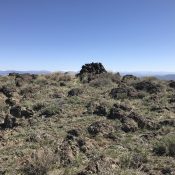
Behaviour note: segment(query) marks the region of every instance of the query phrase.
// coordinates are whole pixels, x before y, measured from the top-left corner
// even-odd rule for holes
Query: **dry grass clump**
[[[45,76],[47,80],[55,81],[59,82],[57,81],[71,81],[73,77],[73,74],[72,76],[64,73],[58,72],[56,72],[51,74],[45,75]]]
[[[161,139],[159,140],[161,141],[156,142],[153,149],[154,153],[160,156],[166,155],[167,156],[175,157],[175,136],[173,134],[169,134],[171,135],[168,135],[164,137]]]
[[[59,161],[58,155],[56,155],[48,148],[49,149],[43,148],[45,149],[42,149],[33,153],[30,157],[31,158],[28,158],[20,169],[20,173],[21,172],[25,175],[42,175],[47,174],[48,171],[52,168],[53,168],[54,164],[58,163]]]

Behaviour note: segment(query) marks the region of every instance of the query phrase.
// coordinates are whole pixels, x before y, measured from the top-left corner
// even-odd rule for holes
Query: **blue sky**
[[[119,71],[162,71],[175,72],[175,0],[0,0],[0,70],[49,70],[53,71],[62,70],[68,71],[71,70],[76,71],[80,69],[82,64],[90,62],[102,62],[108,70]]]

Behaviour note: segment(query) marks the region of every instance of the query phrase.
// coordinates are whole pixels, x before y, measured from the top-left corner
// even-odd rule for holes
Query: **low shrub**
[[[170,135],[166,136],[157,142],[155,144],[153,150],[154,153],[160,156],[166,155],[167,156],[175,157],[175,136],[173,135]]]

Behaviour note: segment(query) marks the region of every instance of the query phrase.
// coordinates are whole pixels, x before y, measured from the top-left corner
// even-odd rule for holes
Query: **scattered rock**
[[[173,80],[169,82],[169,86],[172,88],[175,88],[175,80],[174,82]]]
[[[157,93],[161,91],[161,89],[160,85],[153,83],[149,81],[144,80],[144,81],[139,82],[134,85],[134,87],[138,90],[146,91],[147,92],[153,94],[153,93]]]
[[[37,78],[38,76],[38,75],[26,73],[24,74],[15,73],[11,73],[11,74],[8,75],[10,76],[14,76],[15,78],[15,83],[17,87],[21,87],[22,86],[26,83],[28,83]]]
[[[75,129],[71,129],[73,130],[70,130],[66,133],[68,133],[67,138],[69,140],[73,140],[78,137],[79,137],[80,133],[81,132]]]
[[[118,107],[120,106],[115,106],[111,108],[108,116],[106,117],[109,119],[117,119],[121,121],[122,123],[127,119],[127,115],[126,111],[125,111],[120,108]]]
[[[128,111],[129,112],[133,109],[131,107],[125,104],[119,104],[117,103],[112,106],[115,108],[117,108],[127,112]]]
[[[11,98],[7,98],[5,101],[6,104],[10,106],[12,106],[16,105],[16,101],[15,100]]]
[[[131,130],[132,131],[137,130],[137,127],[142,128],[140,129],[146,128],[151,130],[155,130],[160,128],[160,125],[139,115],[132,111],[132,109],[128,108],[128,109],[123,106],[119,107],[121,106],[117,104],[115,104],[113,108],[111,108],[109,115],[106,117],[109,119],[118,119],[123,124],[122,129],[123,130],[127,132],[127,130]]]
[[[30,118],[33,117],[34,113],[32,110],[26,108],[26,109],[21,110],[21,116],[26,118]]]
[[[173,175],[174,173],[172,169],[173,168],[167,167],[165,168],[164,168],[161,170],[162,174],[167,175]]]
[[[104,134],[105,138],[110,139],[114,141],[118,140],[118,138],[114,135],[115,134],[111,132],[109,133],[105,135]]]
[[[162,113],[164,110],[165,109],[159,106],[152,106],[150,110],[155,112]]]
[[[162,126],[171,126],[175,127],[175,119],[165,119],[167,120],[163,120],[158,123]]]
[[[73,89],[68,92],[68,96],[70,97],[71,96],[77,96],[83,93],[82,89],[79,88],[75,88]]]
[[[63,96],[63,94],[61,93],[54,93],[50,95],[50,97],[56,99],[64,97]]]
[[[138,80],[138,78],[136,76],[132,75],[125,75],[124,77],[123,75],[122,81],[125,82],[129,81]]]
[[[106,108],[104,105],[99,105],[101,106],[97,106],[94,112],[95,115],[104,116],[106,116],[108,112],[107,106]]]
[[[103,156],[98,156],[100,157],[94,158],[93,158],[89,163],[87,167],[81,172],[76,175],[82,175],[97,174],[103,174],[105,172],[111,172],[111,174],[113,174],[113,170],[118,167],[118,160],[114,160],[114,159]]]
[[[4,122],[2,126],[4,128],[9,128],[10,129],[15,127],[16,125],[17,127],[16,118],[14,118],[14,117],[10,115],[6,115],[5,120],[4,118]]]
[[[169,99],[169,103],[175,103],[175,95],[174,95]]]
[[[137,114],[134,112],[133,112],[129,114],[128,117],[129,118],[133,119],[134,121],[138,123],[138,127],[142,129],[145,128],[152,130],[155,130],[160,129],[160,125],[156,123],[152,122],[154,121],[149,120],[142,116]]]
[[[98,121],[93,123],[88,127],[88,131],[91,135],[95,136],[99,134],[100,133],[105,134],[110,132],[114,130],[114,127],[110,125],[108,125],[110,124],[104,121]]]
[[[138,125],[135,121],[131,119],[127,119],[123,124],[121,129],[125,132],[127,133],[130,132],[134,132],[138,130]]]
[[[12,108],[11,106],[10,113],[11,115],[17,118],[21,118],[22,117],[21,112],[21,106],[13,106]]]
[[[66,83],[62,81],[60,82],[60,86],[66,86]]]
[[[63,142],[60,147],[60,161],[62,165],[66,167],[69,166],[74,162],[76,153],[75,147],[74,149],[71,144],[67,141],[66,140],[64,141]]]
[[[9,98],[13,96],[13,92],[15,91],[13,88],[4,86],[1,88],[0,87],[0,92],[2,92],[5,96]]]
[[[24,82],[21,78],[16,78],[15,81],[16,86],[19,87],[23,86]]]
[[[134,88],[128,87],[124,86],[126,87],[120,87],[112,89],[110,93],[110,96],[115,99],[121,99],[130,98],[134,98],[139,97],[140,99],[140,95]]]
[[[127,98],[128,96],[128,89],[124,88],[115,88],[111,90],[110,95],[112,98],[118,99]]]

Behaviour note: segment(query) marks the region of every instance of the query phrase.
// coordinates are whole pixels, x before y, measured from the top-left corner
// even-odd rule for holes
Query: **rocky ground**
[[[127,75],[122,77],[119,73],[115,74],[107,72],[102,64],[96,63],[84,65],[78,75],[73,75],[57,73],[46,75],[40,75],[20,74],[12,73],[7,76],[0,77],[0,175],[6,174],[42,175],[46,174],[51,175],[140,175],[175,175],[175,81],[161,81],[155,78],[151,77],[140,79],[131,75]]]

